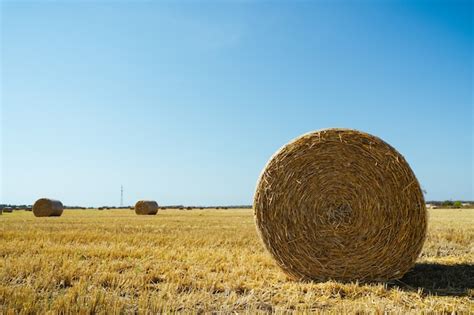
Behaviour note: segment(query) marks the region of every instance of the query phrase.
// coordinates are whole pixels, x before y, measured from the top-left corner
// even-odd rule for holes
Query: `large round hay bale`
[[[141,215],[156,215],[158,211],[158,204],[156,201],[140,200],[135,205],[135,210],[136,214]]]
[[[345,129],[326,129],[303,135],[284,146],[270,158],[259,179],[254,198],[254,210],[258,231],[266,247],[284,272],[293,279],[320,280],[334,279],[339,280],[381,281],[400,278],[413,266],[421,251],[425,239],[427,224],[427,215],[423,195],[416,177],[402,155],[382,140],[366,133]]]
[[[36,201],[33,206],[33,212],[36,217],[42,217],[61,216],[64,208],[62,203],[59,201],[46,198],[41,198]]]

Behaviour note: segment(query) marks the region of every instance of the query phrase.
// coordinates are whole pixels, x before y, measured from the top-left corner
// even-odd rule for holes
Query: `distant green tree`
[[[458,209],[462,207],[462,205],[461,201],[456,201],[453,203],[453,207]]]
[[[453,206],[453,201],[449,200],[445,200],[444,202],[443,200],[442,206],[448,207]]]

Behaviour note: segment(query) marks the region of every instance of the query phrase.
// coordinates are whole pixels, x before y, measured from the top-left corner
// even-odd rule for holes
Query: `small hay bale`
[[[42,198],[37,200],[33,206],[33,212],[36,217],[42,217],[61,216],[64,208],[62,203],[58,200],[55,200],[46,198]]]
[[[300,280],[384,281],[401,278],[414,264],[421,251],[426,236],[427,216],[423,194],[415,175],[402,155],[389,145],[377,137],[359,131],[346,129],[326,129],[305,134],[287,144],[274,154],[265,167],[258,181],[254,198],[254,212],[258,231],[265,246],[282,269],[290,278]]]
[[[140,200],[135,205],[135,213],[138,215],[156,215],[158,211],[158,204],[156,201]]]
[[[6,213],[12,213],[13,211],[14,210],[10,207],[5,207],[4,209],[3,207],[3,212]]]

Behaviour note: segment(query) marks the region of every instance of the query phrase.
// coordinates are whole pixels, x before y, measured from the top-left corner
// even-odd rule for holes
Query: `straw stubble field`
[[[428,236],[421,255],[414,269],[400,280],[384,283],[361,284],[330,281],[321,283],[290,281],[274,263],[258,238],[252,210],[162,210],[155,216],[137,216],[130,210],[97,211],[93,210],[66,210],[60,218],[35,218],[31,212],[17,211],[0,217],[0,313],[20,311],[24,313],[65,312],[116,312],[201,311],[234,312],[326,311],[337,313],[344,311],[393,311],[397,312],[444,311],[474,312],[473,299],[474,290],[474,210],[430,210]]]

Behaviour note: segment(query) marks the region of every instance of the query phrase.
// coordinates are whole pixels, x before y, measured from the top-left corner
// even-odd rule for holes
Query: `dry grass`
[[[401,313],[427,311],[448,311],[473,312],[474,274],[474,210],[430,210],[428,236],[422,254],[414,270],[408,273],[403,279],[386,284],[378,283],[363,285],[330,281],[322,283],[304,283],[289,281],[264,249],[258,238],[251,210],[196,210],[188,211],[166,210],[155,216],[137,216],[129,210],[102,211],[88,210],[66,210],[62,217],[46,218],[35,218],[31,212],[18,211],[0,216],[0,313],[89,312],[110,313],[114,312],[201,311],[236,312],[326,311],[334,313],[360,311],[392,311]]]

